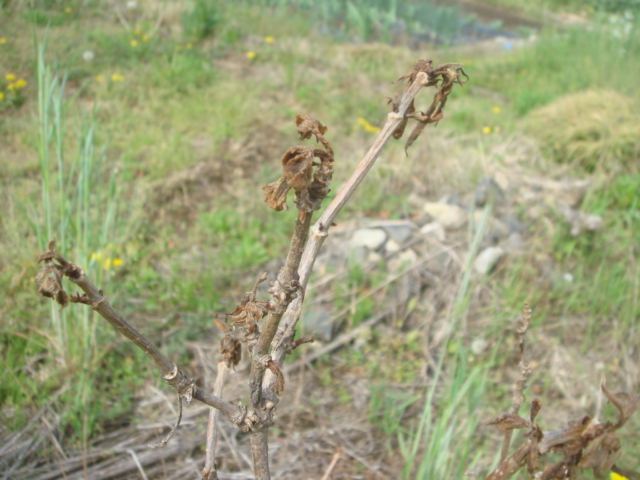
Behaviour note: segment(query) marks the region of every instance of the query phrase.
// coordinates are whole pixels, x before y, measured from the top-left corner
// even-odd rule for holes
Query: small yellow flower
[[[145,42],[147,42],[149,40],[149,36],[146,34],[145,33],[142,37],[142,41]]]
[[[4,92],[0,91],[0,101],[3,101],[5,97],[5,96]]]
[[[267,36],[264,38],[264,42],[270,44],[275,42],[275,38],[272,36]]]
[[[11,91],[15,90],[16,86],[16,84],[14,83],[9,83],[7,86],[7,90],[10,91]]]
[[[105,270],[109,270],[110,269],[112,265],[112,261],[111,258],[106,258],[103,263],[103,267]]]
[[[96,76],[95,79],[98,83],[104,83],[105,81],[105,76],[101,74],[100,74]]]
[[[361,117],[360,116],[357,120],[358,125],[360,125],[366,132],[371,133],[376,133],[380,132],[381,129],[369,123],[365,118]]]
[[[624,476],[614,472],[611,472],[610,475],[610,480],[628,480],[628,478]]]
[[[16,77],[14,74],[10,73],[5,75],[5,79],[8,81],[13,81],[17,78]]]
[[[247,53],[246,51],[246,58],[251,60],[255,59],[256,55],[257,55],[256,52],[252,51],[248,51]]]
[[[492,128],[489,126],[484,126],[482,130],[483,134],[490,134],[492,132]]]
[[[5,37],[0,37],[0,44],[6,44],[7,42],[7,38]]]
[[[95,252],[91,253],[90,258],[91,261],[101,260],[103,256],[102,252],[98,251],[99,252]]]
[[[134,48],[138,46],[138,41],[134,39],[133,38],[130,42],[131,48],[132,46]]]
[[[73,9],[70,7],[66,7],[65,9],[65,13],[69,14],[73,12]]]
[[[123,265],[123,260],[120,258],[114,258],[113,261],[113,266],[115,267],[119,267]]]
[[[27,82],[23,79],[18,79],[14,84],[15,89],[21,89],[27,86]]]
[[[192,49],[193,47],[192,42],[191,44],[190,42],[186,44],[186,49]]]
[[[500,114],[501,112],[501,107],[497,106],[493,106],[492,108],[492,112],[495,114]]]
[[[114,73],[114,74],[111,75],[111,80],[114,82],[122,82],[124,81],[124,77],[123,75]]]

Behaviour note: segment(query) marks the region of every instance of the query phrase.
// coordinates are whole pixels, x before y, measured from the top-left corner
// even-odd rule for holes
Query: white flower
[[[126,4],[126,8],[131,10],[136,8],[137,6],[137,1],[133,0],[128,0]]]
[[[86,62],[89,62],[93,60],[95,56],[93,51],[89,50],[87,50],[83,52],[82,57]]]

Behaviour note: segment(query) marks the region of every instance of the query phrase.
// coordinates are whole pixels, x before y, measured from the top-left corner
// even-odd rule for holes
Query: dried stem
[[[508,411],[509,415],[517,415],[520,408],[525,401],[524,390],[528,379],[532,371],[531,367],[525,362],[524,356],[526,336],[530,322],[531,316],[531,308],[525,303],[522,314],[516,327],[516,333],[518,337],[518,363],[520,370],[520,376],[513,385],[512,390],[512,403]],[[509,451],[513,430],[507,430],[504,435],[500,458],[501,462],[507,457]]]
[[[409,107],[418,93],[429,81],[429,75],[424,72],[419,72],[414,80],[404,93],[396,110],[387,114],[387,119],[378,136],[355,170],[319,218],[311,228],[311,235],[304,249],[298,271],[301,291],[298,295],[289,305],[275,339],[272,357],[280,365],[293,339],[295,328],[300,316],[304,299],[304,295],[313,265],[330,227],[337,215],[353,194],[368,172],[374,165],[379,153],[398,127],[405,119],[405,115]],[[275,380],[273,375],[267,374],[265,389],[269,387]]]
[[[238,424],[242,422],[244,416],[242,409],[214,395],[208,393],[196,386],[195,382],[190,378],[173,362],[166,357],[151,341],[128,322],[114,309],[103,294],[85,274],[81,268],[69,262],[54,251],[55,242],[50,242],[49,251],[40,256],[40,261],[45,263],[48,269],[54,269],[62,276],[66,276],[83,291],[85,295],[77,295],[71,298],[72,302],[87,304],[112,325],[112,327],[135,344],[152,360],[163,375],[163,379],[173,386],[181,397],[190,402],[192,398],[202,402],[221,411],[234,423]]]
[[[218,480],[215,462],[215,458],[217,439],[217,429],[218,423],[217,419],[219,410],[210,407],[206,443],[205,465],[203,469],[202,476],[202,480]],[[213,395],[222,398],[222,393],[225,380],[229,370],[229,365],[227,360],[218,361],[216,378],[213,389]]]

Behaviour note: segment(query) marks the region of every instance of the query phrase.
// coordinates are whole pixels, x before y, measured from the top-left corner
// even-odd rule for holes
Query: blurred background
[[[54,238],[61,253],[84,268],[120,311],[206,387],[213,383],[220,334],[213,321],[231,310],[261,271],[278,272],[296,212],[272,212],[262,201],[261,186],[278,178],[283,151],[299,142],[293,123],[296,113],[309,113],[324,123],[336,154],[335,192],[375,138],[402,83],[396,82],[419,58],[463,64],[469,83],[455,87],[439,125],[430,125],[406,155],[402,141],[390,144],[336,224],[316,264],[300,330],[318,339],[289,358],[286,390],[270,440],[274,478],[483,478],[498,461],[502,435],[485,423],[511,406],[510,386],[519,376],[513,327],[526,301],[533,309],[526,354],[534,369],[525,396],[542,401],[541,428],[552,431],[586,415],[612,420],[616,413],[599,392],[604,378],[611,390],[639,394],[640,114],[637,90],[640,73],[640,3],[636,0],[498,0],[446,2],[375,0],[166,1],[158,0],[0,0],[0,172],[2,212],[0,219],[0,478],[200,478],[207,412],[200,404],[188,407],[180,430],[164,449],[153,448],[175,421],[177,401],[148,360],[88,309],[77,305],[62,310],[36,295],[36,256]],[[251,478],[247,438],[225,422],[217,459],[223,478]],[[638,415],[620,431],[623,452],[619,465],[639,469]],[[231,399],[246,397],[247,367],[240,364],[224,394]],[[429,105],[433,91],[424,90],[417,100],[418,109]]]

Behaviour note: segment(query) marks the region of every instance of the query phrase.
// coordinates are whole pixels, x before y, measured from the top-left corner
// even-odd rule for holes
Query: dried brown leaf
[[[47,258],[44,265],[36,276],[36,285],[39,293],[44,296],[53,299],[63,308],[69,304],[70,298],[68,294],[64,289],[62,283],[62,276],[57,266],[53,264],[51,260]],[[43,256],[41,256],[41,261],[43,261]]]
[[[517,415],[513,414],[503,414],[488,422],[488,425],[494,426],[498,428],[503,431],[509,431],[515,429],[529,428],[530,424],[527,420]]]
[[[600,387],[607,398],[615,407],[618,411],[619,415],[618,421],[614,427],[614,429],[620,428],[631,416],[638,407],[639,398],[631,396],[625,392],[621,392],[614,394],[608,391],[604,384]]]
[[[228,366],[235,366],[240,362],[241,358],[241,342],[236,338],[228,334],[222,338],[220,345],[220,349],[222,357],[224,358]]]

